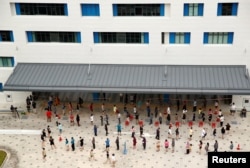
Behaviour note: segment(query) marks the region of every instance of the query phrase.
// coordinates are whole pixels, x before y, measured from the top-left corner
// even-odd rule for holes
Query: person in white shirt
[[[93,114],[91,114],[90,119],[92,126],[93,124],[94,118]]]
[[[234,115],[236,111],[236,106],[234,102],[231,104],[230,111],[231,115]]]
[[[204,140],[207,134],[205,128],[203,128],[201,134],[201,138]]]
[[[111,159],[111,160],[112,167],[116,167],[115,166],[116,161],[115,154],[112,154]]]
[[[170,116],[171,112],[169,105],[167,108],[167,114],[169,114]]]

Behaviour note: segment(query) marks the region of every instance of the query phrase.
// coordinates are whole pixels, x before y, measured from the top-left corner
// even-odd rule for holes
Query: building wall
[[[138,1],[138,3],[156,3],[165,4],[165,16],[161,17],[113,17],[112,4],[125,3],[136,3],[132,0],[76,0],[72,1],[64,0],[42,0],[43,3],[68,3],[68,16],[17,16],[15,12],[14,4],[17,0],[5,0],[0,2],[0,30],[12,30],[14,34],[14,43],[8,43],[4,42],[0,43],[0,56],[13,56],[15,59],[15,64],[19,62],[62,63],[74,63],[131,64],[173,64],[206,65],[208,64],[219,65],[223,64],[228,65],[246,65],[250,69],[250,28],[249,19],[250,11],[248,8],[250,5],[250,0],[226,0],[214,1],[206,0],[199,2],[195,0],[180,0],[176,1],[168,0],[148,0]],[[97,44],[93,42],[93,32],[149,32],[149,44]],[[81,43],[68,44],[64,43],[28,43],[25,31],[77,31],[81,32]],[[203,32],[234,32],[234,37],[233,44],[220,44],[222,45],[203,44]],[[191,32],[191,42],[187,45],[173,45],[161,43],[161,32]],[[217,2],[237,2],[239,3],[237,16],[217,16]],[[183,17],[183,3],[204,3],[204,15],[201,17]],[[96,3],[100,4],[100,17],[85,17],[81,16],[80,3]],[[0,82],[4,83],[7,79],[13,68],[9,68],[10,71],[0,67]],[[41,3],[41,0],[19,0],[18,3],[26,2]]]
[[[244,95],[234,95],[233,98],[232,102],[236,103],[235,104],[237,109],[239,110],[243,108],[244,106],[249,112],[250,110],[250,96]]]

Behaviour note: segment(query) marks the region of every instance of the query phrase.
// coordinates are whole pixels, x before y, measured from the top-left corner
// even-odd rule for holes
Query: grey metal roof
[[[180,93],[205,93],[228,94],[250,94],[250,81],[245,65],[149,65],[115,64],[71,64],[49,63],[18,63],[10,77],[4,85],[4,90],[19,91],[92,91],[97,92],[102,91],[109,92],[129,92]]]

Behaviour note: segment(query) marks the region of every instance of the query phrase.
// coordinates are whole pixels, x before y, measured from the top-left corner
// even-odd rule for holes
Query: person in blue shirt
[[[110,141],[108,137],[105,142],[106,146],[106,150],[109,149],[110,145]]]

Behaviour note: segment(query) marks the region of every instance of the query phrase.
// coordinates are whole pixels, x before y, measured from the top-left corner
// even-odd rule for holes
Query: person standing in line
[[[149,125],[153,124],[153,113],[150,113],[150,116]]]
[[[158,114],[158,107],[156,105],[155,110],[155,118],[157,118]]]
[[[49,124],[47,127],[48,136],[49,138],[51,134],[51,130]]]
[[[121,124],[121,115],[119,111],[117,115],[118,120],[118,124]]]
[[[110,141],[108,137],[105,142],[106,148],[106,150],[108,150],[110,146]]]
[[[71,102],[69,102],[68,106],[69,110],[69,113],[72,113],[73,111],[73,107]]]
[[[213,114],[209,112],[208,117],[209,125],[211,125],[212,115]]]
[[[160,140],[160,128],[158,127],[156,131],[156,137],[154,137],[158,140]]]
[[[43,160],[45,163],[46,159],[46,153],[45,148],[43,148],[42,153]]]
[[[217,132],[217,130],[215,128],[213,131],[214,140],[215,139]]]
[[[182,116],[182,124],[185,124],[186,122],[186,112],[184,112]]]
[[[226,132],[228,135],[231,127],[231,126],[228,122],[226,125]]]
[[[189,139],[191,142],[192,139],[193,131],[192,127],[190,127],[189,132]]]
[[[42,136],[46,138],[46,132],[44,128],[42,131]]]
[[[117,109],[116,105],[113,105],[113,109],[114,115],[116,114],[117,110]]]
[[[150,117],[151,112],[150,107],[151,106],[147,106],[146,109],[148,118],[149,117]]]
[[[61,123],[58,124],[59,135],[63,134],[62,133],[63,128]]]
[[[224,139],[225,132],[226,132],[224,127],[221,128],[222,139]]]
[[[190,152],[190,144],[188,140],[186,143],[186,154],[189,154]]]
[[[159,152],[160,150],[160,141],[157,141],[156,144],[156,151]]]
[[[192,121],[195,121],[196,119],[196,113],[193,113]]]
[[[142,138],[142,143],[144,151],[146,148],[146,139],[144,135]]]
[[[65,138],[65,141],[66,151],[69,151],[69,142],[67,138]]]
[[[214,104],[215,108],[215,110],[217,110],[219,105],[219,102],[216,100]]]
[[[92,149],[91,148],[90,153],[89,161],[93,160],[97,161],[96,160],[94,156],[94,150]]]
[[[64,117],[66,113],[65,112],[65,107],[66,109],[65,103],[63,103],[62,108],[62,112]]]
[[[205,128],[203,128],[201,134],[202,141],[203,139],[204,141],[207,134]]]
[[[136,105],[134,105],[133,110],[134,115],[136,115],[137,111]]]
[[[208,141],[205,147],[206,154],[208,154],[209,148],[209,144]]]
[[[158,119],[160,124],[162,124],[162,115],[163,114],[159,113],[159,118]]]
[[[200,139],[199,144],[199,154],[201,154],[201,151],[203,143]]]
[[[107,126],[108,124],[109,126],[109,117],[107,113],[106,112],[105,118]]]
[[[215,140],[214,147],[214,152],[218,152],[218,142],[219,141]]]
[[[70,113],[70,125],[73,126],[74,126],[74,117],[73,113]]]
[[[91,102],[89,106],[90,113],[91,111],[93,114],[93,103]]]
[[[116,160],[114,152],[111,157],[111,163],[112,165],[110,166],[114,168],[116,163]]]
[[[46,135],[44,136],[44,134],[43,133],[41,133],[42,148],[44,148],[45,147],[45,137],[46,137]],[[46,134],[46,133],[45,133]]]
[[[135,116],[136,124],[138,124],[139,120],[139,113],[137,112],[136,111]]]
[[[236,111],[236,106],[234,102],[231,104],[230,111],[231,115],[233,115],[233,117]]]
[[[176,139],[172,138],[172,144],[171,142],[172,148],[172,153],[174,153],[175,147],[175,140]]]
[[[133,149],[137,149],[136,148],[137,141],[134,135],[133,140]]]
[[[132,132],[131,137],[133,138],[135,135],[135,130],[134,126],[132,126],[131,131]]]
[[[106,136],[108,136],[108,125],[106,123],[104,127],[105,128]]]
[[[80,150],[81,152],[84,148],[84,140],[81,136],[79,141],[80,145]],[[72,149],[73,151],[73,148]]]
[[[101,111],[104,112],[105,110],[105,104],[103,102],[101,106]]]
[[[140,137],[142,137],[143,133],[143,125],[140,125],[140,129],[139,127],[140,131]]]
[[[97,136],[97,129],[98,129],[96,125],[94,125],[94,135]]]
[[[77,113],[79,113],[80,108],[78,103],[76,107]]]
[[[75,151],[75,141],[73,137],[71,137],[71,147],[72,151]]]
[[[93,125],[94,119],[94,115],[92,113],[90,117],[91,125]]]
[[[176,140],[180,139],[179,136],[179,128],[177,127],[175,131],[176,135]]]
[[[122,127],[120,123],[118,123],[117,127],[117,131],[118,135],[122,136],[121,135],[121,131]]]
[[[92,146],[94,150],[96,147],[95,141],[95,137],[93,137],[92,140]]]
[[[119,150],[119,139],[118,135],[115,142],[116,144],[117,150]]]
[[[197,103],[196,99],[194,99],[193,104],[193,112],[196,112],[197,110]]]
[[[224,122],[224,115],[222,114],[219,119],[220,119],[220,127],[222,127]]]
[[[53,148],[56,149],[55,142],[54,144],[54,140],[51,135],[49,140],[50,144],[52,150]]]
[[[109,155],[109,150],[107,148],[106,152],[106,156],[107,160],[103,163],[106,164],[108,161],[111,165],[111,161]]]
[[[78,112],[76,116],[77,125],[80,126],[80,117]]]
[[[104,112],[102,115],[100,115],[101,126],[103,126],[103,116]]]
[[[168,131],[168,138],[172,138],[172,133],[171,126],[170,124]]]
[[[230,146],[229,147],[231,151],[233,150],[234,146],[232,141],[230,141]]]
[[[168,140],[166,138],[164,143],[165,149],[165,153],[168,152],[169,144]]]

